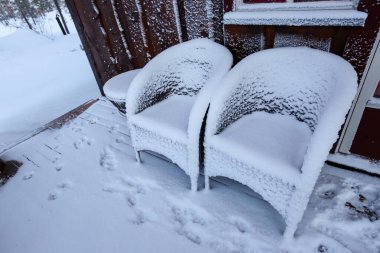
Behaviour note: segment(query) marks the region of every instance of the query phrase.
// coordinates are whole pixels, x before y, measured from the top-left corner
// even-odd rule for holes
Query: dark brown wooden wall
[[[159,0],[90,0],[86,1],[76,0],[66,0],[67,4],[83,44],[100,89],[106,81],[117,74],[128,70],[142,67],[153,57],[162,51],[171,46],[187,40],[202,37],[214,38],[218,42],[223,43],[223,28],[222,24],[223,8],[223,0],[212,1],[207,4],[206,0]]]
[[[236,62],[248,55],[263,49],[281,46],[303,45],[333,52],[346,58],[355,68],[361,77],[364,70],[379,28],[380,1],[360,0],[358,9],[369,14],[365,27],[354,28],[332,27],[300,27],[227,25],[223,27],[223,12],[232,10],[233,0],[191,0],[90,0],[86,1],[74,0],[66,0],[68,6],[80,35],[98,83],[101,88],[108,79],[119,73],[144,66],[149,60],[163,50],[182,41],[202,37],[214,38],[218,42],[224,44],[233,52]]]

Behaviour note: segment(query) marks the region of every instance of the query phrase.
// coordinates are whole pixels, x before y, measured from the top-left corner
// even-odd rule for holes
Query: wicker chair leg
[[[136,159],[138,163],[141,163],[141,160],[140,151],[135,150]]]

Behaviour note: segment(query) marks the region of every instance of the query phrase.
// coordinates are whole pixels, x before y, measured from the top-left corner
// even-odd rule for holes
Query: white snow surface
[[[149,107],[140,113],[135,116],[134,121],[138,123],[140,126],[153,132],[157,132],[161,135],[167,138],[171,138],[182,143],[186,143],[188,138],[187,135],[190,113],[195,101],[195,97],[184,96],[180,96],[174,95],[158,103],[153,106]]]
[[[246,11],[228,12],[224,14],[224,18],[223,20],[224,24],[253,25],[276,25],[299,26],[363,26],[367,17],[367,13],[354,10],[316,10],[310,11],[306,10],[288,11],[290,10],[280,11]]]
[[[3,25],[5,24],[0,23],[0,38],[3,37],[8,36],[10,34],[14,33],[17,29],[18,28],[7,26]]]
[[[275,176],[284,177],[290,182],[294,184],[300,180],[300,173],[304,158],[310,139],[312,133],[306,124],[298,121],[290,116],[275,114],[270,114],[263,112],[256,112],[241,118],[230,125],[218,135],[210,137],[209,144],[244,161],[259,167],[268,169],[267,171]],[[268,166],[268,160],[271,161],[272,166]]]
[[[211,181],[212,191],[190,192],[188,176],[174,164],[143,152],[143,163],[139,164],[135,161],[125,120],[107,100],[101,100],[74,120],[60,128],[47,130],[2,155],[1,159],[22,161],[23,165],[15,176],[0,188],[0,253],[35,253],[130,252],[139,253],[162,252],[169,253],[181,252],[198,253],[205,252],[230,253],[235,252],[259,253],[284,252],[279,248],[283,227],[282,220],[270,205],[251,191],[238,184]],[[326,165],[316,186],[293,245],[287,250],[292,253],[319,252],[333,252],[337,253],[352,252],[360,253],[379,252],[380,220],[371,222],[363,216],[359,216],[344,206],[347,200],[358,206],[365,204],[379,213],[380,180],[356,173],[347,172]],[[358,203],[359,192],[367,198],[366,202]]]
[[[56,20],[56,15],[59,14],[55,11],[47,12],[44,17],[39,17],[35,20],[36,24],[33,23],[33,28],[37,33],[52,39],[59,37],[63,35],[61,30]],[[17,19],[12,19],[7,21],[9,25],[5,26],[4,24],[0,23],[0,38],[7,36],[13,33],[19,29],[29,29],[27,25],[23,20]],[[70,33],[77,34],[75,26],[69,12],[66,8],[62,8],[63,14],[65,18]]]
[[[98,88],[84,51],[80,47],[81,43],[76,33],[66,36],[61,35],[51,39],[30,30],[20,29],[10,35],[0,38],[0,153],[10,145],[31,134],[38,128],[74,108],[91,99],[99,96]]]
[[[210,176],[224,176],[238,181],[250,187],[259,193],[278,210],[287,224],[286,239],[291,238],[302,216],[315,183],[332,146],[338,137],[338,133],[355,96],[357,88],[357,74],[351,65],[341,57],[319,50],[302,47],[292,47],[264,50],[249,56],[242,60],[226,75],[220,88],[211,101],[206,124],[205,145],[205,175]],[[257,112],[284,115],[287,121],[295,120],[309,128],[309,133],[293,123],[281,123],[283,132],[273,127],[265,133],[269,136],[263,141],[256,136],[255,127],[247,125],[239,132],[240,139],[249,138],[264,142],[270,154],[266,156],[261,155],[266,149],[254,147],[254,145],[234,146],[234,150],[229,150],[223,143],[223,132],[237,124],[245,125],[246,117],[254,117]],[[268,116],[257,130],[261,132],[264,124],[281,126],[279,122],[273,123],[274,116]],[[279,162],[284,156],[297,163]],[[288,172],[298,171],[298,178]],[[251,158],[247,159],[249,152],[256,152]],[[278,153],[278,145],[285,145]],[[290,126],[298,133],[289,130]],[[262,158],[257,161],[253,158]],[[293,167],[298,165],[302,168]],[[298,144],[298,148],[293,147]]]

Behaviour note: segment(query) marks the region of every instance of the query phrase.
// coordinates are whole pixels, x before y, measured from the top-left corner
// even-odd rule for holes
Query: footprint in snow
[[[195,212],[191,212],[190,214],[191,218],[191,222],[194,224],[199,224],[197,225],[205,226],[206,224],[206,223],[205,219],[196,213]]]
[[[325,185],[321,185],[317,190],[317,194],[320,198],[327,199],[332,199],[336,196],[337,186],[334,184],[323,184]]]
[[[134,212],[134,216],[136,216],[132,219],[132,223],[136,225],[141,225],[145,223],[146,223],[147,219],[146,215],[140,210],[136,209]]]
[[[125,138],[123,137],[120,137],[116,138],[115,142],[119,144],[127,144],[127,142]]]
[[[34,174],[34,171],[27,173],[21,178],[25,181],[28,180],[32,178]]]
[[[182,225],[184,225],[188,224],[192,226],[206,226],[207,224],[206,220],[209,216],[209,214],[205,211],[201,209],[197,209],[186,207],[179,207],[176,205],[172,203],[170,203],[173,220]]]
[[[248,232],[249,228],[249,227],[248,223],[244,220],[240,218],[236,217],[233,217],[229,219],[229,221],[233,227],[234,226],[241,234]]]
[[[64,165],[62,164],[58,164],[60,165],[55,166],[55,170],[58,172],[62,171],[64,167]]]
[[[116,125],[111,126],[109,130],[109,134],[110,132],[111,134],[117,132],[119,130],[120,126],[118,124],[114,124]]]
[[[200,236],[199,236],[196,234],[190,231],[184,231],[183,235],[190,241],[196,244],[201,244],[201,240]]]
[[[57,185],[57,188],[62,189],[70,188],[74,185],[73,184],[70,180],[66,180],[62,182]]]
[[[96,124],[98,122],[98,118],[94,117],[89,119],[90,124]]]
[[[137,199],[138,193],[129,190],[124,188],[125,187],[120,187],[112,185],[107,185],[102,188],[103,192],[112,193],[120,193],[125,196],[126,203],[132,213],[128,215],[128,220],[133,224],[137,225],[141,225],[145,223],[148,219],[146,213],[141,210],[138,207]]]
[[[60,193],[54,192],[52,193],[50,193],[48,197],[48,200],[51,201],[56,200],[58,198],[58,194]]]
[[[183,236],[187,239],[193,243],[197,244],[201,244],[201,237],[195,233],[193,232],[188,228],[184,226],[180,226],[176,228],[175,227],[175,231],[178,235]]]
[[[50,201],[52,201],[58,199],[58,197],[62,195],[67,189],[72,187],[73,185],[73,184],[70,180],[66,180],[56,185],[58,186],[49,194],[48,199]]]
[[[140,195],[138,194],[146,194],[146,188],[141,184],[137,182],[127,178],[122,178],[122,182],[127,186],[130,192]]]
[[[197,244],[201,244],[201,237],[193,230],[197,230],[201,227],[206,226],[206,222],[203,217],[193,210],[186,208],[182,208],[174,206],[171,207],[172,217],[175,225],[174,229],[179,235],[183,236],[187,239],[193,243]]]
[[[114,193],[119,191],[113,186],[110,186],[106,185],[104,186],[103,186],[102,190],[105,192],[110,193]]]
[[[126,200],[129,207],[135,207],[136,205],[136,197],[132,195],[127,193],[125,197],[126,197]]]
[[[79,126],[75,126],[71,128],[72,131],[76,133],[79,133],[83,131],[83,127],[80,126],[78,127]]]
[[[90,138],[86,137],[88,136],[84,136],[79,140],[74,142],[74,147],[77,149],[83,148],[81,147],[88,145],[86,146],[91,146],[93,144],[94,140]]]
[[[52,160],[52,163],[56,163],[57,162],[61,159],[61,155],[59,155],[55,156]]]
[[[215,251],[217,252],[234,253],[238,253],[253,252],[251,251],[247,251],[245,246],[241,244],[236,243],[226,240],[216,239],[216,238],[206,243]],[[262,252],[264,251],[259,251]]]
[[[109,146],[105,147],[103,151],[100,155],[99,162],[100,166],[107,170],[111,171],[115,169],[117,166],[117,161],[114,153],[111,149]]]

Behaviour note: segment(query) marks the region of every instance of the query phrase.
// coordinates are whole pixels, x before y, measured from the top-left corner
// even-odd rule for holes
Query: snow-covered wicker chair
[[[357,75],[350,64],[336,55],[304,47],[282,48],[266,50],[248,56],[235,66],[226,76],[218,92],[211,101],[206,124],[205,141],[205,171],[206,189],[210,188],[209,177],[220,176],[228,177],[246,185],[258,193],[275,208],[284,219],[286,226],[284,234],[284,242],[288,242],[293,236],[306,208],[308,201],[325,161],[343,123],[354,98],[357,87]]]
[[[167,49],[150,61],[135,77],[128,91],[127,98],[127,115],[130,127],[132,143],[136,153],[136,159],[140,161],[140,151],[149,150],[165,156],[175,163],[189,175],[191,180],[191,189],[196,192],[199,169],[199,141],[201,128],[211,97],[221,82],[222,77],[230,70],[233,61],[232,56],[228,49],[208,39],[197,39],[182,43]]]

